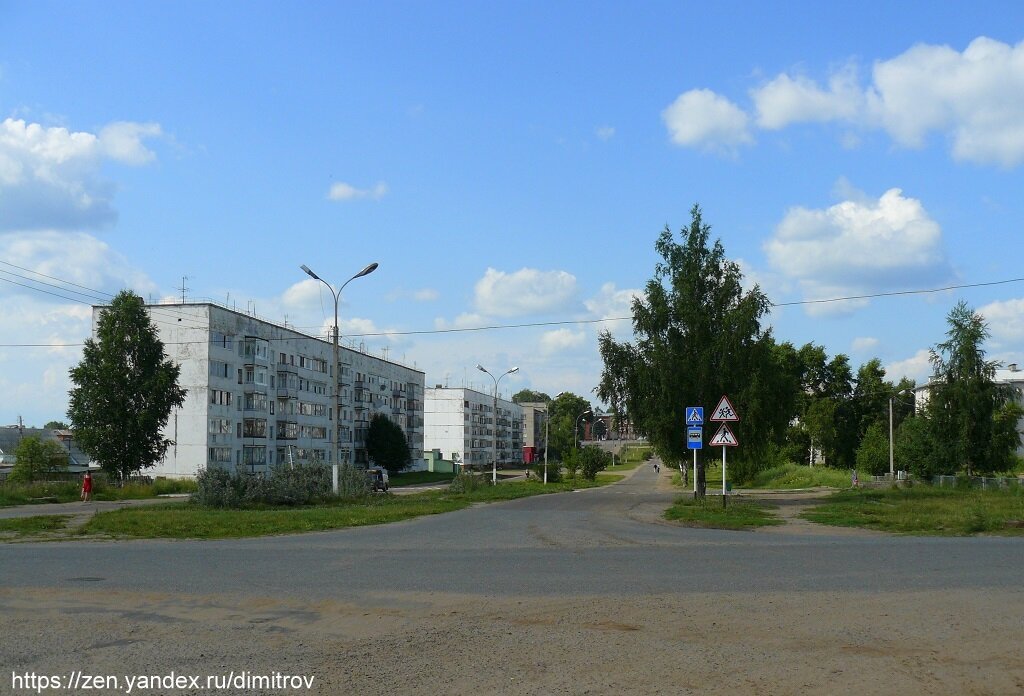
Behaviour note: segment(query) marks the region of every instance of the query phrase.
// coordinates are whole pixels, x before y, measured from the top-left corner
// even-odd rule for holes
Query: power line
[[[457,327],[438,329],[369,332],[348,334],[348,338],[361,338],[460,333],[538,327],[594,324],[608,322],[633,320],[632,316],[585,319],[488,325],[475,327]],[[885,292],[820,299],[776,303],[772,302],[769,306],[776,307],[829,303],[845,301],[920,294],[930,294],[954,290],[1024,282],[1024,277],[992,281],[953,285],[937,288]],[[27,347],[74,347],[83,346],[85,342],[61,344],[0,344],[0,348]],[[0,276],[0,280],[75,302],[90,304],[84,301],[13,281]],[[177,317],[180,322],[183,317],[169,308],[146,304],[151,312],[166,311]],[[102,292],[26,269],[22,269],[46,277],[89,290],[97,294],[110,295]],[[177,342],[165,342],[165,345],[188,345],[201,344],[207,341],[181,341]],[[6,271],[0,271],[28,280],[61,289],[57,286]],[[269,342],[295,340],[295,336],[264,339]],[[179,323],[160,322],[200,330],[207,328],[195,325],[183,325]],[[320,337],[305,335],[312,340],[326,340]],[[6,262],[0,262],[13,267],[22,268]],[[308,327],[293,327],[288,330]]]

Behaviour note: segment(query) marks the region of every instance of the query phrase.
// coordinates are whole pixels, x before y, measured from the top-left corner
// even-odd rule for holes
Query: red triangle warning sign
[[[713,411],[709,419],[711,421],[739,421],[740,419],[735,409],[732,405],[727,396],[723,395],[718,404]]]
[[[738,446],[738,440],[727,424],[723,422],[709,444],[711,446]]]

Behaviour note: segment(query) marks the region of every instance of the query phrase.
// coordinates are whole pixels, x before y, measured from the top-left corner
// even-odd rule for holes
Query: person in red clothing
[[[83,479],[82,486],[81,499],[86,502],[90,501],[93,484],[91,473],[87,472],[86,473]]]

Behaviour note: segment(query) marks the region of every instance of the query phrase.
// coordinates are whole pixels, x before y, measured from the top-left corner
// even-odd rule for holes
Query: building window
[[[231,392],[220,390],[210,390],[211,398],[211,404],[218,405],[225,405],[229,406],[232,402],[232,396]]]
[[[211,447],[209,450],[209,462],[216,464],[230,464],[232,459],[231,454],[233,450],[229,447]]]
[[[210,345],[212,346],[229,349],[233,349],[233,336],[219,332],[211,332],[210,339]]]

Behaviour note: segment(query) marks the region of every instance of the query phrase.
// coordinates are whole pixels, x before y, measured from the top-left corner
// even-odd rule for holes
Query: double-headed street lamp
[[[578,432],[579,422],[582,417],[592,414],[592,409],[587,409],[576,418],[574,426],[574,449],[578,449]]]
[[[339,467],[340,403],[339,377],[340,373],[339,356],[339,330],[338,311],[340,295],[345,286],[354,279],[368,275],[378,268],[378,262],[373,262],[343,283],[336,291],[327,281],[320,277],[304,264],[299,267],[312,278],[325,284],[331,292],[334,299],[333,354],[333,398],[334,410],[332,470],[332,490],[336,496],[339,491]]]
[[[477,364],[477,369],[491,376],[494,381],[493,409],[494,427],[492,442],[492,484],[496,484],[497,477],[496,473],[497,451],[497,405],[498,383],[502,378],[519,370],[519,367],[513,367],[498,377],[496,377],[489,371],[481,365]]]

